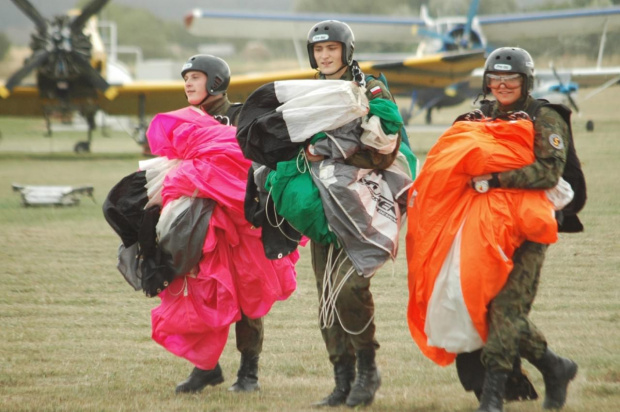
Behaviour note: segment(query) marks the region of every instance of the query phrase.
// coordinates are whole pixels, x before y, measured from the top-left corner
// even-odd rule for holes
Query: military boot
[[[175,392],[178,393],[193,393],[202,391],[208,385],[214,386],[222,383],[224,379],[219,362],[213,370],[205,370],[195,367],[189,376],[186,380],[177,385]]]
[[[242,353],[241,356],[240,366],[237,375],[237,381],[227,390],[235,392],[251,392],[260,390],[260,386],[258,382],[258,367],[259,355],[250,355]]]
[[[357,376],[350,393],[346,401],[347,406],[351,407],[355,407],[359,405],[368,405],[372,403],[376,392],[379,388],[381,384],[381,378],[375,363],[375,349],[365,349],[357,352]]]
[[[486,370],[479,407],[476,412],[503,412],[503,406],[506,382],[509,374],[507,371],[496,371]]]
[[[320,401],[313,404],[313,406],[319,407],[328,406],[336,406],[343,405],[346,401],[352,386],[353,382],[355,379],[355,359],[350,359],[350,360],[338,362],[334,365],[335,388],[333,389],[332,393]]]
[[[540,359],[530,362],[542,373],[545,385],[545,398],[543,404],[543,409],[561,409],[565,403],[567,394],[567,388],[569,383],[576,375],[578,367],[576,363],[569,359],[558,356],[549,349],[546,349],[545,353]]]

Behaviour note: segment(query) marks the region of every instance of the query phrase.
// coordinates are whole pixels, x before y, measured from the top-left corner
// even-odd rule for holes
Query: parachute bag
[[[156,296],[168,286],[175,276],[174,270],[167,264],[172,258],[163,252],[157,243],[156,232],[156,225],[159,219],[161,207],[157,205],[146,209],[141,227],[138,235],[139,241],[141,261],[140,266],[140,271],[142,275],[141,284],[143,291],[147,297],[152,297]]]

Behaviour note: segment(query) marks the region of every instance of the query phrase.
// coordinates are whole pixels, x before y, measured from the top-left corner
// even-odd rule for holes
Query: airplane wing
[[[620,6],[595,9],[558,10],[545,12],[504,15],[497,15],[479,16],[478,20],[489,42],[495,43],[499,41],[508,42],[515,39],[537,38],[555,36],[562,34],[574,34],[583,35],[601,32],[606,23],[608,32],[620,29]]]
[[[468,78],[472,70],[484,63],[483,50],[460,53],[444,53],[420,58],[416,57],[390,62],[366,62],[359,64],[365,74],[375,74],[384,73],[388,80],[390,89],[394,94],[398,94],[403,90],[408,91],[412,88],[437,87],[445,87],[453,83]],[[111,100],[105,98],[100,94],[96,102],[103,111],[112,115],[139,115],[142,106],[143,114],[154,114],[174,110],[187,105],[184,93],[183,81],[142,81],[121,85],[113,85],[117,96]],[[229,100],[243,102],[249,94],[264,84],[278,80],[311,79],[316,76],[316,70],[294,70],[290,71],[258,73],[232,76],[228,90]],[[39,116],[44,114],[46,105],[53,105],[53,101],[40,98],[36,86],[16,86],[8,98],[0,100],[0,115],[25,116]]]
[[[420,40],[418,29],[425,27],[427,23],[422,19],[415,17],[327,14],[246,13],[242,12],[195,9],[185,19],[185,24],[191,34],[219,38],[236,38],[306,40],[309,27],[320,20],[337,19],[345,22],[351,26],[357,41],[366,42],[410,43],[414,40]],[[608,31],[620,29],[620,5],[605,8],[589,9],[556,10],[543,12],[497,15],[481,15],[476,18],[486,37],[492,44],[505,45],[514,40],[526,38],[576,34],[600,33],[606,23]],[[449,23],[456,22],[457,18],[449,18],[441,19]],[[460,23],[465,24],[465,17],[462,17]]]
[[[306,42],[309,28],[317,22],[336,18],[349,24],[355,35],[356,41],[387,42],[411,43],[412,34],[416,31],[418,26],[424,26],[424,20],[417,18],[402,18],[387,16],[316,14],[312,13],[296,14],[274,13],[249,13],[243,12],[194,9],[185,19],[185,23],[189,32],[195,35],[222,38],[282,39],[289,40],[302,40]],[[243,30],[238,29],[243,26]]]

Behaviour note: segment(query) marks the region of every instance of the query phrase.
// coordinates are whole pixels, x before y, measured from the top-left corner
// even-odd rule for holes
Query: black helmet
[[[355,41],[353,33],[350,27],[345,23],[335,20],[327,20],[315,24],[309,31],[307,39],[307,47],[310,64],[314,70],[318,67],[314,54],[313,45],[316,43],[331,41],[340,42],[342,45],[342,61],[348,66],[352,65]]]
[[[489,55],[485,63],[483,78],[483,83],[482,87],[484,94],[490,93],[490,89],[487,85],[486,80],[486,76],[488,72],[502,72],[502,71],[521,74],[524,78],[522,91],[525,96],[534,87],[534,63],[532,58],[528,52],[522,48],[512,47],[503,47],[495,50]]]
[[[230,82],[230,69],[227,63],[222,59],[215,56],[203,54],[199,54],[189,58],[182,68],[181,74],[182,78],[189,71],[198,71],[204,73],[207,77],[207,92],[211,95],[216,95],[225,93]]]

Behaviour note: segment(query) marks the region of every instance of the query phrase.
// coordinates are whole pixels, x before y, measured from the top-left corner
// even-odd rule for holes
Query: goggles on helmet
[[[486,73],[486,79],[487,85],[491,88],[497,88],[503,83],[507,88],[512,89],[519,88],[522,84],[522,77],[519,73],[496,75],[498,74]]]

